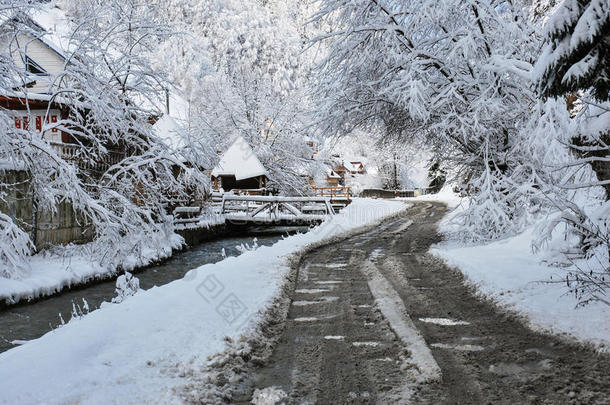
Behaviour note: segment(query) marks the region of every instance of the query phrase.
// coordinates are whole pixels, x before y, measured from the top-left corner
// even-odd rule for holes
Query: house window
[[[51,117],[51,122],[53,123],[57,123],[57,117],[58,116],[54,115],[52,116]],[[55,133],[59,132],[58,131],[56,127],[54,127],[53,129],[52,127],[52,132]]]
[[[37,75],[48,75],[47,71],[44,69],[30,58],[26,56],[25,59],[25,67],[27,72]]]
[[[14,118],[15,126],[17,129],[21,129],[21,122],[20,118],[16,117]]]
[[[23,119],[23,128],[24,130],[28,130],[29,128],[29,118],[28,116],[24,116]]]
[[[42,129],[42,117],[40,116],[36,116],[35,118],[35,122],[36,130],[41,131]]]

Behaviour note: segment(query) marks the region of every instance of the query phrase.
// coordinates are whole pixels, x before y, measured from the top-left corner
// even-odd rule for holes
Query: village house
[[[243,137],[237,137],[221,157],[220,161],[214,168],[211,173],[212,188],[216,191],[225,191],[244,192],[250,194],[265,194],[268,177],[268,173],[250,146]]]
[[[63,159],[73,162],[90,174],[99,175],[108,167],[124,158],[125,148],[115,145],[117,147],[108,147],[109,153],[101,160],[97,162],[86,161],[79,159],[80,145],[60,126],[61,121],[67,119],[70,111],[70,101],[53,93],[57,90],[54,86],[56,77],[64,71],[67,59],[61,47],[51,41],[49,32],[30,17],[25,15],[17,15],[0,23],[0,42],[4,46],[3,50],[10,55],[16,67],[23,71],[12,79],[17,84],[11,91],[0,94],[0,106],[8,111],[14,121],[15,128],[41,132],[43,137]]]
[[[320,188],[337,187],[341,186],[340,182],[342,181],[342,177],[329,167],[325,172],[321,173],[320,172],[316,178],[310,178],[309,185],[315,190]]]
[[[0,24],[0,37],[4,45],[4,49],[12,58],[16,66],[23,69],[24,74],[20,78],[21,86],[28,89],[30,93],[41,94],[51,94],[53,83],[57,75],[62,72],[66,61],[66,57],[59,47],[49,39],[46,30],[31,18],[24,15],[19,15]]]
[[[17,71],[13,73],[14,77],[5,77],[15,83],[13,88],[0,94],[0,105],[11,117],[16,129],[37,133],[54,148],[59,156],[65,160],[73,162],[90,175],[102,172],[104,168],[124,157],[113,152],[108,153],[101,162],[80,159],[80,147],[62,125],[61,121],[69,117],[71,106],[69,99],[52,94],[57,90],[53,86],[56,76],[64,70],[66,58],[60,47],[48,39],[46,30],[31,18],[24,15],[18,15],[0,22],[0,43],[3,51],[11,57]],[[85,242],[91,239],[92,233],[84,218],[76,212],[68,200],[60,201],[53,210],[36,209],[29,173],[21,169],[19,163],[10,160],[12,165],[4,167],[0,172],[3,184],[14,185],[3,190],[5,197],[0,205],[0,210],[8,215],[23,229],[28,232],[32,241],[38,249],[60,244],[76,242]]]
[[[366,171],[362,162],[358,161],[352,161],[350,162],[349,163],[349,169],[351,174],[364,174],[367,172]]]
[[[346,167],[344,162],[342,161],[339,163],[334,165],[333,170],[334,172],[340,176],[342,180],[345,178],[345,174],[348,173],[349,173],[349,169]]]
[[[361,175],[366,173],[363,163],[360,161],[347,161],[341,160],[340,163],[336,163],[333,168],[334,172],[341,176],[344,181],[346,174],[355,175]]]
[[[330,169],[327,174],[326,180],[327,186],[339,186],[342,179],[340,175],[335,172],[334,170]]]
[[[52,83],[56,75],[62,72],[66,59],[60,48],[44,37],[46,31],[27,16],[5,20],[0,26],[0,40],[4,45],[4,49],[12,58],[16,66],[22,69],[23,73],[20,77],[13,78],[21,85],[14,88],[11,93],[0,94],[0,106],[10,111],[17,129],[35,129],[39,131],[45,130],[43,135],[45,139],[52,143],[61,143],[68,142],[68,136],[57,127],[56,123],[67,115],[66,105],[58,96],[51,101]],[[29,30],[17,29],[17,25],[27,26]]]
[[[0,107],[6,110],[13,120],[15,128],[40,134],[51,146],[61,158],[72,163],[80,169],[79,174],[98,179],[111,166],[122,161],[127,155],[138,152],[121,142],[106,146],[107,153],[95,160],[82,158],[82,147],[88,143],[83,139],[76,139],[61,122],[68,119],[72,109],[70,101],[60,95],[55,94],[57,90],[53,85],[55,78],[64,71],[67,58],[62,51],[62,48],[48,38],[47,31],[28,16],[19,16],[0,22],[0,45],[12,58],[15,65],[22,72],[17,72],[13,80],[15,87],[0,94]],[[60,202],[53,212],[34,211],[28,180],[29,174],[19,169],[19,164],[10,169],[4,168],[0,174],[7,184],[14,183],[20,185],[18,190],[10,190],[13,194],[23,196],[19,198],[8,198],[2,209],[31,234],[31,238],[39,248],[57,244],[87,241],[91,236],[87,226],[74,210],[69,201]],[[164,140],[176,139],[175,132],[180,130],[178,125],[163,116],[150,119],[154,131]]]

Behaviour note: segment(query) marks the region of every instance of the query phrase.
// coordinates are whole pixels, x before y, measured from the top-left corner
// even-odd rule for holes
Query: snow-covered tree
[[[546,26],[546,45],[540,57],[538,67],[542,72],[539,82],[542,94],[546,96],[558,96],[590,88],[594,97],[601,101],[610,101],[610,2],[606,0],[564,0],[552,16]]]
[[[325,20],[335,30],[317,39],[326,42],[331,50],[321,65],[320,90],[326,101],[320,120],[327,132],[350,132],[355,128],[384,127],[387,136],[401,138],[406,141],[422,137],[448,162],[460,168],[463,177],[479,183],[491,176],[500,193],[512,194],[503,180],[512,175],[515,165],[514,147],[521,142],[519,128],[530,112],[535,96],[529,87],[529,78],[537,44],[537,36],[528,16],[527,4],[521,2],[443,1],[422,0],[403,3],[385,0],[325,0],[316,18]],[[509,224],[523,211],[501,199],[495,199],[498,209],[506,219],[504,229],[515,229]],[[478,230],[476,235],[497,235],[497,230],[488,228],[491,224],[472,214],[469,219]],[[470,192],[481,193],[480,200],[486,200],[485,189],[472,187]]]
[[[41,131],[34,128],[15,128],[7,111],[0,111],[0,157],[6,162],[28,173],[37,209],[55,210],[58,202],[67,201],[94,229],[100,260],[108,265],[127,252],[132,253],[142,247],[142,240],[152,233],[171,233],[172,229],[165,216],[165,207],[176,199],[185,198],[186,186],[196,180],[203,185],[203,175],[196,170],[185,166],[179,153],[170,149],[153,134],[149,120],[160,113],[155,103],[163,98],[163,91],[168,85],[164,74],[152,68],[149,57],[153,48],[173,34],[167,25],[157,23],[152,15],[153,5],[140,0],[120,1],[85,0],[77,2],[65,2],[64,6],[71,23],[65,51],[67,56],[63,71],[54,77],[48,91],[50,101],[60,103],[66,110],[65,117],[57,122],[43,124]],[[15,274],[16,259],[31,251],[31,241],[15,230],[13,221],[2,221],[3,238],[12,242],[0,245],[7,275]],[[16,92],[19,97],[29,98],[30,91],[23,83],[24,71],[13,63],[12,55],[5,51],[0,61],[1,70],[6,73],[0,80],[2,93]],[[43,136],[44,132],[56,127],[70,136],[72,143],[78,146],[77,165],[64,160]],[[45,35],[27,22],[27,18],[15,18],[15,36],[21,30],[36,35]],[[3,17],[10,20],[28,11],[6,6],[0,9]],[[106,170],[97,172],[86,169],[118,157]],[[175,177],[176,168],[180,168],[180,177]]]
[[[582,302],[597,300],[609,303],[606,297],[610,284],[610,78],[610,4],[607,0],[595,1],[578,1],[564,0],[550,17],[545,29],[546,33],[545,45],[536,66],[536,79],[541,95],[550,98],[542,104],[544,109],[530,133],[534,136],[545,136],[547,142],[550,133],[552,142],[559,142],[565,149],[563,158],[554,160],[542,184],[553,189],[548,194],[562,213],[546,224],[540,235],[544,241],[552,240],[553,232],[563,234],[566,241],[561,252],[566,259],[573,263],[576,269],[569,272],[566,277],[567,284]],[[545,170],[538,171],[545,177]]]

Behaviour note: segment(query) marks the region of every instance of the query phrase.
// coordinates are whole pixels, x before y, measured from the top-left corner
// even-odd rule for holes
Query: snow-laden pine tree
[[[610,302],[606,297],[610,286],[610,57],[610,2],[606,0],[579,1],[565,0],[560,4],[549,18],[545,28],[545,45],[536,66],[536,78],[541,95],[547,98],[541,106],[541,114],[530,133],[532,137],[545,137],[547,142],[562,144],[565,149],[564,156],[549,164],[551,170],[539,170],[546,179],[541,183],[551,190],[547,193],[561,212],[541,230],[541,240],[552,240],[553,232],[559,230],[566,241],[560,252],[576,268],[567,274],[566,281],[571,290],[585,303],[591,300]]]
[[[537,66],[542,72],[539,81],[542,95],[552,97],[575,92],[582,89],[591,89],[592,96],[601,101],[610,101],[610,2],[606,0],[565,0],[553,14],[546,26],[546,44]]]

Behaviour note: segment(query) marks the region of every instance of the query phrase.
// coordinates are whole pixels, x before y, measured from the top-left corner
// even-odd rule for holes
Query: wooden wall
[[[0,200],[0,211],[7,214],[24,230],[29,233],[31,239],[39,250],[53,246],[71,243],[82,243],[92,240],[93,234],[92,228],[86,224],[82,217],[76,214],[68,201],[57,204],[55,212],[35,209],[32,190],[27,172],[20,170],[12,170],[0,169],[0,184],[9,185],[4,187],[0,186],[0,190],[4,195],[4,200]]]

